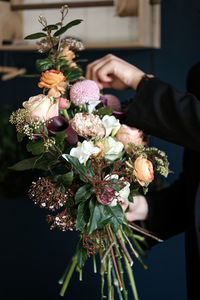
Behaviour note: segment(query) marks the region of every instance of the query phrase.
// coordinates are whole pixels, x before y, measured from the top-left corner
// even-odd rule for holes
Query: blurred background
[[[1,210],[0,227],[1,244],[0,249],[1,281],[0,296],[2,300],[21,299],[45,299],[51,300],[62,299],[58,296],[60,287],[58,281],[74,251],[78,237],[77,232],[61,232],[57,230],[50,231],[45,219],[47,212],[34,205],[26,194],[31,181],[37,174],[29,172],[16,173],[7,170],[7,166],[12,164],[20,159],[22,151],[17,144],[15,135],[8,122],[10,111],[20,107],[23,101],[34,95],[42,92],[37,86],[38,79],[21,77],[4,81],[0,79],[1,112],[0,117],[0,160],[0,179],[1,189],[0,196]],[[108,53],[112,53],[134,64],[148,73],[153,74],[161,79],[170,83],[180,90],[185,92],[187,74],[192,65],[200,60],[200,5],[199,0],[162,0],[161,5],[161,44],[159,48],[148,47],[139,49],[123,47],[119,48],[101,49],[88,48],[80,53],[80,58],[86,59],[90,62],[103,56]],[[181,234],[151,248],[153,249],[147,253],[146,263],[149,268],[146,272],[137,262],[133,267],[140,300],[175,300],[179,299],[186,300],[185,260],[184,245],[184,234]],[[64,299],[99,299],[100,291],[100,276],[93,273],[92,263],[87,262],[83,275],[83,281],[79,283],[78,276],[75,272]],[[0,66],[7,66],[19,68],[26,68],[28,74],[35,73],[35,60],[41,56],[36,51],[14,50],[0,47]],[[166,152],[170,162],[170,169],[174,172],[168,176],[167,182],[172,183],[178,177],[182,167],[182,147],[167,142],[151,136],[151,144]],[[121,101],[125,101],[135,96],[133,91],[120,92],[105,90],[105,93],[111,92],[119,97]],[[85,69],[86,63],[81,63],[82,68]],[[169,199],[169,201],[176,201],[176,199]]]

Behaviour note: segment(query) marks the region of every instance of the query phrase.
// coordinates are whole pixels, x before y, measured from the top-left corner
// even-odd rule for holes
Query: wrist
[[[148,81],[150,81],[148,80],[154,77],[154,75],[150,74],[148,74],[144,73],[142,77],[141,77],[139,82],[138,83],[136,88],[136,92],[138,92],[144,84]]]

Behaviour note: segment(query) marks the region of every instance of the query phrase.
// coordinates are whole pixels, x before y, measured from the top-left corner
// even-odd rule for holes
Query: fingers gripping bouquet
[[[75,20],[64,25],[64,20],[67,14],[68,9],[65,5],[61,10],[61,22],[54,25],[47,25],[46,18],[40,17],[39,20],[43,27],[42,32],[29,35],[27,39],[43,38],[38,44],[40,52],[47,53],[47,58],[36,60],[36,68],[41,74],[38,86],[43,89],[43,93],[31,97],[23,103],[23,107],[12,113],[10,120],[16,127],[19,142],[27,138],[27,149],[33,156],[18,163],[12,168],[16,170],[41,169],[41,177],[30,186],[29,197],[42,208],[48,209],[51,213],[46,217],[51,229],[58,228],[63,231],[70,230],[79,231],[80,239],[69,267],[59,282],[62,286],[60,294],[63,296],[74,270],[78,271],[81,280],[84,265],[87,259],[92,256],[94,264],[94,269],[96,273],[96,256],[100,257],[101,291],[101,298],[105,298],[104,277],[107,277],[107,292],[109,300],[114,298],[114,286],[120,299],[128,299],[123,270],[125,266],[135,300],[138,299],[132,271],[133,257],[139,260],[142,265],[146,267],[141,258],[144,253],[140,244],[145,242],[144,237],[133,232],[140,231],[144,234],[149,234],[134,224],[127,221],[126,215],[121,206],[125,201],[134,202],[134,196],[140,193],[147,193],[148,185],[153,181],[155,170],[166,177],[168,173],[168,162],[165,153],[155,148],[147,147],[143,137],[143,133],[137,129],[128,127],[120,122],[122,112],[119,100],[114,95],[101,95],[98,87],[95,82],[84,78],[81,69],[76,62],[77,51],[83,49],[82,43],[73,39],[61,39],[61,35],[73,26],[79,24],[82,20]]]

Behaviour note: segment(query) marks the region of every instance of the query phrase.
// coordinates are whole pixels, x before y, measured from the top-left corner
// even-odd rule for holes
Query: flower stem
[[[75,258],[72,258],[72,263],[69,270],[68,274],[63,284],[62,288],[60,292],[60,296],[64,296],[66,290],[70,281],[72,275],[77,264],[77,262]]]
[[[64,116],[67,120],[70,120],[70,118],[68,114],[67,109],[63,109],[62,112]]]
[[[114,268],[112,266],[112,270],[113,282],[116,288],[119,298],[119,300],[123,300],[123,298],[119,285],[116,275]]]
[[[94,253],[93,255],[93,265],[94,273],[98,273],[97,272],[96,259]]]
[[[126,300],[128,300],[128,295],[125,285],[123,273],[124,275],[124,273],[122,265],[120,258],[118,258],[117,261],[119,269],[121,279],[122,283],[124,298]]]
[[[132,269],[125,255],[123,254],[126,267],[127,272],[129,279],[129,280],[132,290],[133,295],[135,300],[139,300],[138,294],[137,291],[135,282],[133,274]]]
[[[108,300],[113,300],[113,289],[111,275],[111,270],[112,266],[111,257],[109,253],[108,260],[108,271],[107,275],[108,291]]]

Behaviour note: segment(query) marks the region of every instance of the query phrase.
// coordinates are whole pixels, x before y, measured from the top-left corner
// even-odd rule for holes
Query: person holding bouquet
[[[130,88],[136,90],[136,95],[129,105],[125,115],[125,123],[130,126],[138,128],[147,133],[185,147],[184,151],[183,166],[183,170],[178,180],[170,186],[158,192],[148,192],[148,200],[145,196],[134,197],[134,203],[129,205],[129,209],[127,213],[128,221],[145,220],[148,230],[152,231],[161,238],[166,239],[185,231],[186,268],[187,274],[187,292],[189,300],[195,299],[199,292],[198,279],[200,276],[200,174],[199,170],[200,164],[200,140],[199,136],[200,128],[200,90],[198,80],[200,72],[200,64],[194,65],[188,73],[187,84],[188,93],[180,93],[176,88],[169,84],[160,80],[152,75],[148,75],[137,67],[111,54],[109,54],[87,65],[86,78],[96,81],[100,89],[111,88],[118,90],[124,90]],[[128,201],[123,206],[125,211],[128,206]]]

